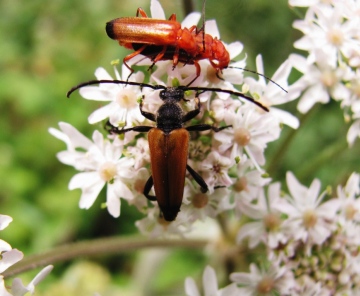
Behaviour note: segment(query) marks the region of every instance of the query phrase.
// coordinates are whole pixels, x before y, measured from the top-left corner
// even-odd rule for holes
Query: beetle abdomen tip
[[[110,37],[112,39],[117,39],[115,38],[114,27],[114,22],[112,21],[108,22],[106,24],[106,32],[109,38]]]
[[[169,222],[171,222],[175,220],[180,209],[177,206],[176,210],[175,208],[164,210],[166,211],[162,211],[162,215],[165,220]]]

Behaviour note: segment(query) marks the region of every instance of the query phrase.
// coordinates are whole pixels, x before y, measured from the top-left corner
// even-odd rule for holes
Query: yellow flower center
[[[258,294],[265,294],[270,293],[273,288],[274,288],[274,284],[275,284],[273,279],[265,276],[265,277],[260,280],[256,288]]]
[[[212,66],[208,66],[206,72],[206,80],[210,82],[211,83],[217,83],[219,82],[219,78],[216,75],[217,72],[216,71]]]
[[[347,220],[352,220],[356,214],[357,212],[356,208],[352,205],[347,205],[345,208],[345,216]]]
[[[269,231],[276,231],[279,227],[281,223],[281,220],[279,216],[273,213],[269,213],[264,217],[263,221],[265,228]]]
[[[194,195],[192,199],[192,203],[195,208],[203,208],[207,205],[209,200],[207,195],[202,193],[198,193]]]
[[[234,131],[234,140],[237,144],[241,146],[244,146],[248,145],[251,139],[251,135],[249,131],[247,129],[243,128],[239,128]]]
[[[106,163],[102,164],[99,170],[100,177],[105,181],[108,182],[112,180],[115,176],[117,171],[116,168],[115,164],[111,162],[104,162]]]
[[[137,97],[134,91],[127,89],[123,89],[117,94],[116,101],[119,105],[121,107],[125,109],[132,109],[137,107]]]
[[[328,87],[328,88],[333,86],[337,81],[337,79],[335,73],[332,71],[324,71],[321,75],[320,79],[324,86]]]
[[[239,192],[246,190],[245,191],[247,190],[247,179],[244,177],[239,178],[234,184],[233,187],[234,191]]]
[[[143,180],[139,179],[137,179],[134,184],[134,188],[136,192],[141,193],[143,193],[145,184]]]
[[[306,228],[311,228],[315,226],[317,222],[318,218],[315,212],[311,209],[306,211],[303,214],[303,223]]]
[[[327,33],[327,37],[330,43],[331,43],[335,46],[341,46],[343,42],[343,36],[342,31],[336,28],[336,29],[331,30]]]

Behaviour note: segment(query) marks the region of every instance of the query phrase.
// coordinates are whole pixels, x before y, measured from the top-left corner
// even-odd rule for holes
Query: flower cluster
[[[246,58],[233,63],[221,72],[222,80],[208,60],[198,61],[202,71],[197,79],[195,67],[191,63],[174,67],[171,60],[157,62],[149,78],[142,72],[131,73],[127,67],[121,65],[121,76],[118,70],[118,62],[114,64],[114,78],[102,67],[94,72],[98,80],[121,80],[123,83],[101,83],[97,86],[86,86],[80,89],[80,95],[89,100],[96,100],[109,103],[90,114],[88,121],[92,124],[105,120],[114,128],[127,130],[119,135],[95,131],[91,141],[68,123],[59,123],[60,130],[51,128],[50,133],[67,144],[67,149],[57,154],[59,160],[79,171],[70,181],[69,189],[81,189],[80,208],[89,209],[106,185],[106,208],[112,216],[119,218],[122,198],[146,216],[135,224],[141,232],[154,237],[172,234],[183,236],[192,230],[195,223],[231,210],[236,221],[245,220],[237,234],[236,244],[262,248],[267,262],[260,267],[250,264],[250,273],[233,273],[230,277],[232,284],[219,291],[214,272],[210,267],[206,268],[203,280],[205,295],[320,295],[349,294],[359,289],[360,256],[358,256],[360,215],[359,192],[359,175],[353,173],[345,187],[339,186],[335,196],[327,197],[326,192],[320,193],[320,182],[316,178],[308,188],[299,183],[292,173],[285,175],[289,194],[282,193],[280,183],[273,182],[265,172],[265,153],[268,143],[279,139],[283,123],[295,129],[300,125],[297,118],[276,106],[299,98],[298,109],[305,114],[317,102],[327,103],[330,98],[340,101],[347,118],[353,120],[347,137],[351,145],[360,134],[359,75],[359,21],[351,7],[352,0],[325,4],[321,1],[293,1],[291,5],[311,5],[304,20],[295,22],[294,26],[306,34],[294,46],[309,52],[308,58],[293,54],[281,65],[270,81],[260,74],[257,79],[240,70],[246,66]],[[165,87],[192,86],[217,90],[203,92],[185,91],[185,98],[179,105],[185,114],[196,108],[201,101],[201,113],[185,125],[201,124],[224,128],[218,131],[191,131],[187,164],[202,177],[209,188],[208,192],[202,193],[198,182],[188,174],[186,178],[181,210],[175,221],[170,223],[162,218],[157,202],[147,200],[142,192],[151,175],[151,166],[147,134],[133,131],[134,126],[152,127],[157,125],[141,115],[140,107],[157,118],[157,111],[163,103],[159,95],[159,89],[143,86],[144,82]],[[220,90],[240,91],[270,109],[268,113],[243,98]],[[242,53],[242,43],[225,44],[232,60]],[[164,13],[158,1],[151,0],[152,18],[165,19]],[[196,25],[200,18],[200,13],[192,13],[182,23],[183,28]],[[200,295],[194,281],[187,278],[185,288],[188,295]],[[219,38],[215,21],[207,21],[206,33]],[[288,86],[288,77],[294,68],[304,75],[294,83]],[[260,55],[256,59],[257,72],[264,73],[262,59]],[[151,60],[141,57],[136,64],[151,65]],[[149,195],[156,195],[153,189]]]
[[[11,289],[11,293],[7,291],[2,273],[11,266],[20,261],[23,257],[23,253],[16,249],[12,249],[10,245],[5,241],[0,239],[0,296],[23,296],[29,292],[33,294],[35,290],[35,285],[42,281],[47,274],[52,270],[53,266],[49,265],[39,272],[31,282],[26,286],[23,285],[22,280],[18,278],[14,278]],[[12,222],[12,218],[9,216],[0,214],[0,231],[4,229]]]
[[[186,91],[186,100],[180,104],[184,114],[195,108],[197,95],[201,103],[201,112],[193,121],[197,124],[208,124],[216,127],[229,126],[218,132],[191,132],[188,164],[201,175],[209,188],[208,193],[201,193],[199,186],[191,177],[186,177],[183,204],[176,220],[170,225],[159,218],[159,209],[156,202],[149,205],[142,193],[147,180],[151,174],[149,151],[146,134],[129,131],[119,136],[109,135],[105,138],[99,131],[95,131],[91,141],[69,124],[59,123],[60,130],[50,129],[50,133],[66,143],[67,150],[59,153],[58,157],[60,161],[81,171],[70,180],[69,189],[82,189],[80,207],[87,209],[92,205],[106,183],[106,206],[110,214],[117,218],[120,214],[121,199],[125,199],[148,216],[136,224],[141,231],[156,236],[164,232],[177,233],[189,230],[194,221],[208,217],[213,218],[220,213],[237,207],[243,193],[230,194],[233,187],[235,192],[244,192],[253,198],[270,179],[264,177],[264,171],[262,167],[265,163],[264,152],[268,143],[275,140],[279,137],[283,123],[296,128],[299,121],[289,113],[272,107],[289,101],[287,94],[281,87],[287,88],[287,78],[291,69],[289,62],[285,62],[273,77],[281,86],[260,76],[259,80],[245,76],[239,67],[244,68],[246,64],[244,59],[231,65],[222,72],[222,79],[216,75],[216,71],[208,60],[200,60],[201,73],[191,85],[193,87],[205,87],[244,92],[269,108],[271,112],[266,112],[254,104],[225,92],[219,91],[214,92],[208,91],[197,94],[192,91]],[[150,122],[141,115],[139,107],[140,102],[146,112],[155,114],[162,103],[157,90],[139,85],[99,83],[99,86],[86,86],[80,89],[80,94],[86,99],[110,102],[91,114],[88,119],[91,124],[107,119],[111,125],[119,128],[129,128],[140,125],[155,126],[155,122]],[[195,77],[195,67],[191,65],[178,65],[174,68],[171,61],[160,61],[155,64],[156,69],[149,79],[150,83],[166,87],[187,86]],[[115,79],[142,84],[145,78],[142,72],[132,74],[124,65],[120,74],[114,64]],[[235,42],[226,46],[232,59],[239,55],[243,48],[241,42]],[[103,68],[99,68],[94,72],[97,80],[110,80],[114,79]],[[183,26],[195,25],[200,17],[200,13],[192,13],[184,20]],[[215,37],[219,36],[215,21],[210,21],[206,23],[207,33]],[[151,5],[152,15],[159,17],[159,3],[153,0]],[[257,60],[258,71],[263,71],[261,56]]]
[[[243,215],[248,217],[249,221],[241,227],[237,237],[238,243],[243,244],[246,240],[249,247],[253,248],[261,245],[265,246],[267,260],[272,263],[260,269],[254,264],[250,264],[250,273],[234,273],[230,275],[231,282],[239,284],[237,288],[232,284],[219,291],[216,285],[209,283],[209,278],[216,276],[207,268],[204,273],[204,286],[212,287],[210,292],[204,295],[278,295],[351,295],[360,289],[359,281],[360,259],[359,249],[360,241],[359,233],[360,227],[360,174],[352,174],[344,187],[338,186],[336,196],[325,200],[325,192],[320,194],[320,182],[315,179],[308,189],[298,182],[292,173],[287,173],[287,186],[291,194],[283,194],[278,183],[269,184],[267,196],[263,191],[256,200],[243,199],[241,208]],[[193,280],[187,278],[185,286],[188,295],[196,295]],[[238,291],[228,294],[222,294],[223,290],[230,291]]]
[[[294,44],[295,47],[308,52],[307,58],[297,54],[292,54],[289,58],[291,65],[303,74],[300,79],[290,86],[289,93],[292,98],[301,96],[298,105],[298,110],[303,113],[308,112],[316,102],[328,103],[331,98],[340,102],[343,109],[346,122],[352,122],[347,135],[347,140],[350,146],[360,135],[360,36],[359,31],[360,21],[359,17],[360,5],[358,1],[349,0],[341,1],[305,1],[289,0],[290,5],[297,6],[309,6],[304,20],[298,20],[294,22],[294,27],[302,32],[304,36]]]

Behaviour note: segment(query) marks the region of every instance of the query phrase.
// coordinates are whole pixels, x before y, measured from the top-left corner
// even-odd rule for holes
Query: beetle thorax
[[[176,100],[171,99],[167,99],[164,104],[159,107],[156,118],[157,127],[167,133],[171,132],[172,130],[182,128],[183,124],[182,122],[183,112]]]

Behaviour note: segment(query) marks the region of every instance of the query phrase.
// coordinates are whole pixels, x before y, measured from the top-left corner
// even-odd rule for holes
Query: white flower
[[[231,188],[232,194],[234,195],[235,205],[235,209],[241,213],[242,200],[245,199],[248,201],[251,201],[258,198],[264,186],[269,183],[272,179],[263,177],[261,172],[255,169],[253,162],[244,154],[237,165],[236,178],[234,178],[232,187]]]
[[[291,295],[289,294],[294,285],[294,281],[291,273],[287,271],[285,267],[280,267],[274,264],[269,267],[268,270],[261,270],[254,264],[250,264],[250,273],[238,272],[240,273],[232,273],[229,278],[240,286],[238,295],[272,295],[276,294],[283,295]]]
[[[220,155],[217,151],[212,151],[201,164],[201,169],[204,173],[204,179],[209,187],[210,193],[212,193],[215,186],[228,186],[232,184],[232,181],[228,174],[228,170],[232,165],[232,161],[227,157]]]
[[[200,220],[204,220],[208,217],[215,218],[217,214],[230,209],[233,207],[230,202],[230,191],[225,188],[221,188],[215,189],[212,193],[208,192],[204,193],[201,192],[199,186],[195,187],[188,181],[184,191],[183,204],[181,210],[186,211],[188,216],[191,221]]]
[[[287,183],[291,196],[286,199],[281,199],[278,203],[274,205],[278,210],[287,215],[287,219],[284,222],[284,228],[286,228],[287,234],[296,240],[300,240],[305,243],[321,245],[330,235],[335,228],[336,217],[336,213],[339,209],[340,203],[338,199],[332,199],[322,203],[325,193],[319,195],[320,187],[321,185],[319,180],[315,179],[312,183],[309,188],[307,188],[298,182],[292,173],[288,172],[286,176]]]
[[[78,188],[82,190],[82,194],[79,205],[82,208],[88,209],[94,202],[103,187],[107,182],[107,200],[106,204],[109,212],[112,216],[117,217],[120,215],[120,198],[131,200],[133,195],[126,183],[131,181],[134,175],[132,168],[135,160],[124,157],[121,157],[122,153],[122,145],[115,145],[109,141],[104,139],[102,135],[96,130],[93,134],[93,142],[87,139],[69,124],[60,122],[59,126],[62,132],[54,129],[49,129],[49,132],[56,137],[65,141],[68,145],[68,150],[58,153],[58,157],[61,162],[70,165],[83,172],[76,174],[71,180],[69,184],[69,189],[72,190]],[[76,151],[77,148],[83,148],[85,152]]]
[[[31,295],[33,295],[35,291],[35,285],[36,285],[40,282],[50,273],[53,268],[53,266],[52,265],[48,265],[39,272],[30,283],[26,286],[24,286],[21,280],[22,279],[16,278],[14,279],[11,290],[14,296],[22,296],[30,292]]]
[[[275,105],[280,105],[289,102],[295,98],[288,95],[285,90],[288,86],[288,82],[287,82],[289,74],[290,74],[291,66],[290,60],[286,60],[278,69],[272,77],[271,76],[272,81],[267,81],[264,76],[259,76],[258,81],[251,77],[245,78],[245,83],[249,84],[251,95],[256,98],[256,100],[260,102],[265,106],[270,107],[270,113],[281,123],[288,125],[294,129],[298,128],[299,124],[299,120],[294,116],[288,112],[277,108],[271,107]],[[259,54],[256,58],[256,64],[258,73],[264,73],[264,69],[263,65],[262,56]]]
[[[213,268],[209,266],[207,266],[204,271],[203,278],[203,282],[204,296],[234,296],[239,295],[239,291],[235,284],[231,284],[219,290],[217,282],[216,274]],[[188,277],[185,281],[185,292],[187,296],[199,296],[201,295],[197,287],[195,282],[192,278]]]
[[[150,174],[148,169],[144,167],[142,168],[141,168],[136,171],[136,175],[133,181],[130,185],[131,185],[131,189],[135,197],[127,202],[131,205],[135,205],[140,212],[146,212],[148,201],[146,197],[144,195],[144,189],[145,185],[149,178]]]
[[[360,200],[359,195],[360,187],[359,189],[360,183],[360,174],[353,173],[349,178],[344,189],[342,186],[338,186],[337,191],[337,195],[340,201],[341,206],[340,207],[342,217],[346,220],[357,222],[360,222]]]
[[[295,42],[294,47],[311,52],[309,58],[312,62],[316,57],[312,55],[315,50],[322,49],[325,58],[329,60],[330,64],[334,64],[338,59],[342,59],[342,55],[346,58],[350,58],[350,53],[355,49],[359,49],[360,42],[356,38],[359,22],[352,20],[345,20],[343,16],[343,10],[339,6],[335,7],[329,6],[314,6],[308,9],[305,20],[299,20],[294,22],[293,26],[305,34],[301,39]]]
[[[181,210],[174,221],[170,222],[165,220],[164,218],[160,217],[160,210],[156,202],[153,208],[147,208],[147,217],[144,218],[135,222],[136,226],[143,235],[147,235],[151,238],[164,237],[168,238],[174,236],[178,236],[183,237],[183,234],[191,230],[189,220],[187,215],[185,211]]]
[[[90,125],[108,118],[111,124],[115,126],[131,126],[135,123],[144,121],[144,117],[140,113],[138,101],[142,96],[139,86],[134,86],[122,84],[114,84],[104,83],[97,86],[86,86],[81,88],[79,92],[86,99],[100,101],[109,101],[110,103],[98,109],[90,115],[88,118]],[[99,68],[95,70],[95,75],[98,80],[113,80],[113,78],[108,74],[104,68]],[[141,72],[132,74],[128,81],[130,81],[142,83],[145,75]],[[122,65],[122,76],[125,81],[130,73],[126,66]],[[121,77],[114,66],[116,79],[121,81]]]
[[[24,254],[16,249],[12,249],[10,244],[9,244],[3,240],[0,239],[0,274],[23,258]],[[1,215],[0,213],[0,231],[6,228],[12,221],[12,217],[5,215]],[[1,278],[0,281],[1,283]]]
[[[12,217],[5,215],[1,215],[0,213],[0,231],[6,228],[12,221],[13,220]]]
[[[231,158],[239,157],[241,158],[245,150],[246,153],[253,162],[259,171],[261,171],[259,165],[265,164],[264,151],[268,143],[278,138],[280,133],[280,128],[277,121],[271,114],[261,114],[253,109],[255,108],[250,105],[244,105],[243,107],[239,108],[233,121],[231,124],[232,128],[225,129],[220,132],[215,134],[214,138],[221,143],[219,150],[223,155],[228,149],[231,149]]]
[[[7,269],[22,259],[24,256],[22,252],[15,249],[6,250],[2,249],[4,250],[0,250],[1,255],[0,264],[0,273],[4,272]]]
[[[0,275],[0,296],[23,296],[29,292],[33,294],[35,289],[35,285],[36,285],[52,270],[53,266],[49,265],[42,270],[30,283],[27,287],[23,286],[21,281],[18,277],[13,280],[11,291],[12,291],[12,295],[7,291],[5,287],[3,276]],[[23,258],[24,254],[16,249],[11,249],[10,245],[2,240],[0,240],[0,274],[4,272],[5,270],[19,261]],[[7,227],[12,220],[11,216],[0,215],[0,231]]]
[[[211,114],[217,122],[225,121],[226,124],[230,124],[234,119],[236,115],[236,110],[242,105],[240,101],[238,100],[234,100],[233,98],[229,97],[229,98],[225,100],[219,99],[215,99],[211,101],[210,110]]]
[[[127,148],[127,152],[134,158],[135,162],[134,166],[135,170],[137,170],[145,166],[145,165],[150,163],[149,145],[148,141],[143,138],[139,138],[136,142],[136,146],[128,146]]]
[[[237,236],[238,244],[246,237],[249,237],[249,247],[253,248],[258,245],[262,241],[268,247],[275,249],[280,243],[285,244],[287,239],[282,229],[282,224],[281,213],[273,206],[279,201],[280,195],[280,183],[274,183],[269,186],[267,199],[263,191],[262,190],[256,204],[250,203],[245,199],[238,202],[243,214],[255,220],[255,221],[244,224],[241,228]]]
[[[328,103],[330,99],[330,94],[334,99],[341,100],[346,100],[349,96],[349,91],[341,81],[344,75],[345,70],[341,68],[335,68],[329,64],[324,55],[322,55],[320,51],[317,51],[318,56],[316,64],[312,64],[303,57],[293,53],[289,58],[292,66],[304,74],[302,77],[289,87],[289,97],[294,98],[300,97],[301,92],[302,93],[301,98],[298,104],[298,110],[303,113],[307,113],[313,106],[316,102],[324,103]]]

